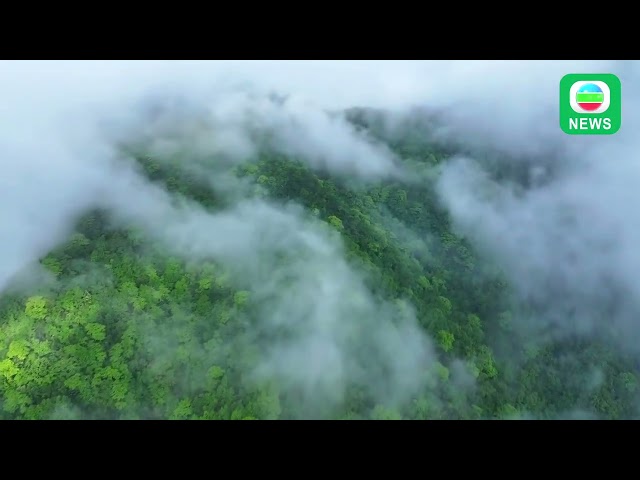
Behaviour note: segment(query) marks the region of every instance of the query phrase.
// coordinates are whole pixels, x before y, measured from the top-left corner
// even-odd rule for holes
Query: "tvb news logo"
[[[621,83],[617,76],[610,74],[568,74],[563,77],[560,83],[560,126],[565,133],[573,135],[608,135],[616,133],[621,127]]]

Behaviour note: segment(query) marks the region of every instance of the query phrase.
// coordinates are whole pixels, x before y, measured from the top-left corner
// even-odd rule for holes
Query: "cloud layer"
[[[639,103],[630,86],[639,84],[637,62],[584,61],[576,62],[345,62],[4,62],[0,65],[0,292],[16,272],[33,262],[66,237],[78,215],[95,206],[109,207],[124,221],[134,221],[188,259],[214,255],[240,271],[263,298],[283,288],[278,275],[263,276],[272,255],[283,248],[300,250],[300,257],[280,273],[283,279],[294,275],[297,301],[276,300],[264,328],[297,318],[292,342],[276,346],[260,374],[289,380],[311,399],[338,401],[318,394],[342,396],[346,378],[376,388],[381,399],[393,400],[398,392],[410,393],[424,383],[421,367],[435,361],[429,340],[420,334],[411,315],[394,324],[393,311],[371,299],[359,276],[344,261],[339,241],[294,211],[263,203],[241,204],[214,216],[193,205],[174,206],[165,192],[148,184],[122,160],[114,142],[145,134],[155,152],[171,155],[188,144],[197,158],[222,153],[236,163],[248,157],[264,140],[283,153],[299,156],[314,167],[368,179],[402,175],[391,152],[359,135],[334,111],[353,106],[380,107],[402,112],[416,106],[442,110],[446,121],[440,136],[515,155],[529,176],[546,178],[525,188],[493,179],[487,163],[478,158],[459,158],[445,165],[438,190],[458,229],[504,268],[521,296],[540,306],[539,326],[553,325],[561,334],[592,333],[606,325],[618,333],[620,344],[633,350],[637,336],[640,290],[634,275],[640,267],[640,217],[635,211],[640,201],[637,135]],[[558,84],[565,72],[618,72],[623,82],[623,127],[614,137],[568,137],[560,131],[557,120]],[[382,327],[360,331],[361,323],[344,319],[372,318],[375,311]],[[348,340],[354,335],[364,335],[360,352],[352,349]],[[376,371],[393,371],[385,383],[374,379]],[[374,356],[379,362],[362,372],[363,359]],[[164,109],[153,111],[159,98]],[[536,101],[522,101],[534,92]]]

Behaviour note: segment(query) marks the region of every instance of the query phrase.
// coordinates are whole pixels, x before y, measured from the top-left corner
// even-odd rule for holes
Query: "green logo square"
[[[621,82],[617,76],[608,73],[602,74],[567,74],[560,80],[560,127],[566,133],[572,135],[610,135],[619,131],[621,124]]]

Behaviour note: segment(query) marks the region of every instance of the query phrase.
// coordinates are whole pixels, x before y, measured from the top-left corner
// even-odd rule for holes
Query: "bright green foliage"
[[[249,298],[249,292],[245,291],[239,291],[234,294],[234,304],[238,307],[243,307],[247,302]]]
[[[399,412],[381,405],[377,405],[373,410],[371,414],[371,419],[376,420],[401,420],[402,418]]]
[[[35,296],[29,298],[26,302],[25,313],[31,318],[35,320],[40,320],[44,319],[47,315],[47,307],[45,298],[40,296]]]
[[[41,262],[43,266],[56,276],[60,275],[62,272],[62,266],[59,260],[51,256],[47,256]]]
[[[342,221],[337,217],[332,215],[327,218],[327,222],[331,225],[338,230],[344,230],[344,227]]]
[[[209,259],[190,264],[159,247],[142,229],[114,230],[107,212],[87,212],[65,244],[46,255],[41,262],[55,285],[35,285],[23,295],[8,292],[0,295],[0,419],[77,418],[223,419],[239,420],[304,418],[306,389],[278,376],[267,381],[257,375],[269,350],[262,347],[270,341],[287,345],[287,332],[275,329],[265,334],[256,328],[270,304],[262,305],[263,291],[251,291],[239,273]],[[405,419],[554,418],[580,409],[602,418],[638,418],[640,387],[637,365],[602,342],[575,339],[539,344],[517,336],[519,316],[532,313],[514,304],[509,288],[493,264],[477,255],[471,243],[456,234],[436,195],[437,166],[447,154],[442,148],[426,143],[419,128],[388,144],[420,181],[387,180],[360,184],[310,169],[301,162],[267,152],[224,173],[240,176],[244,194],[277,203],[295,202],[305,209],[310,221],[330,226],[343,243],[345,257],[354,270],[362,273],[372,297],[381,304],[394,306],[398,318],[414,318],[418,326],[435,342],[434,358],[424,358],[424,364],[405,364],[403,372],[378,368],[355,334],[335,341],[365,357],[378,377],[395,375],[403,381],[421,378],[409,395],[348,385],[336,405],[318,416],[345,419]],[[176,198],[187,198],[210,210],[227,207],[228,198],[211,188],[209,181],[187,170],[185,158],[154,159],[144,156],[138,160],[146,175]],[[374,124],[353,112],[352,121],[381,137]],[[362,294],[344,291],[344,300],[358,306],[369,301]],[[395,345],[399,352],[412,345]]]
[[[180,420],[189,419],[192,415],[193,411],[192,410],[191,401],[188,399],[184,399],[179,402],[177,406],[171,415],[170,415],[169,419],[176,420]]]
[[[438,362],[435,367],[436,371],[437,374],[441,381],[446,382],[449,378],[450,373],[449,369],[445,367],[445,366]]]
[[[500,418],[507,419],[517,419],[519,415],[519,413],[515,407],[510,404],[506,404],[502,406],[499,414]]]
[[[438,333],[438,338],[441,346],[445,352],[450,352],[453,348],[455,338],[452,333],[441,329]]]

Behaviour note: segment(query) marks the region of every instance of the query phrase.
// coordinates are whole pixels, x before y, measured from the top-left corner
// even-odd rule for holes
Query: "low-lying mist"
[[[378,299],[366,288],[365,273],[348,261],[338,231],[292,202],[278,202],[248,193],[250,188],[228,172],[256,157],[263,148],[296,158],[315,170],[371,184],[387,181],[416,182],[388,146],[347,122],[342,108],[384,108],[385,135],[394,136],[415,108],[441,112],[438,130],[424,133],[441,142],[461,144],[466,150],[438,167],[437,193],[457,232],[504,271],[520,303],[533,308],[534,315],[515,315],[514,326],[542,343],[575,336],[605,336],[628,353],[638,353],[640,290],[634,276],[640,265],[636,245],[640,239],[640,217],[634,213],[640,177],[635,131],[638,123],[632,86],[639,82],[637,62],[588,61],[446,62],[17,62],[0,62],[0,293],[16,278],[70,236],[82,215],[95,208],[109,210],[116,227],[135,227],[173,254],[189,262],[217,261],[230,271],[239,288],[248,290],[262,313],[250,336],[262,352],[261,363],[246,374],[247,382],[276,381],[284,392],[299,398],[299,417],[320,419],[344,402],[350,387],[364,388],[382,405],[402,405],[412,400],[421,390],[435,384],[433,369],[439,360],[431,339],[420,326],[413,308]],[[609,72],[620,75],[623,87],[623,124],[617,135],[588,138],[562,134],[557,122],[558,84],[564,73]],[[229,201],[217,212],[174,194],[149,180],[136,165],[132,155],[145,155],[197,174]],[[528,183],[498,173],[514,166],[503,162],[520,162]],[[467,389],[469,374],[461,361],[447,366]],[[520,99],[533,89],[538,99],[531,104]],[[489,160],[472,152],[500,152]],[[149,337],[172,334],[167,330],[148,331]],[[64,405],[58,416],[75,409]]]

